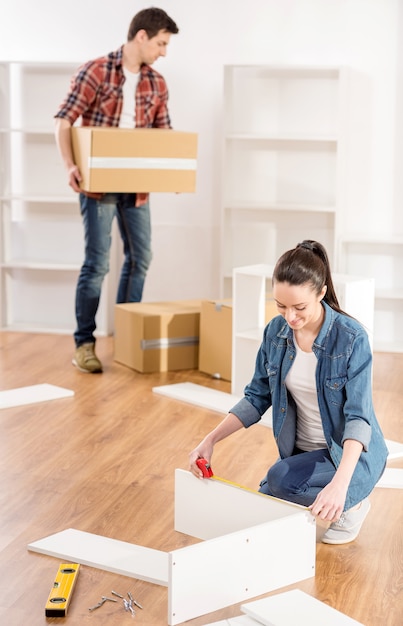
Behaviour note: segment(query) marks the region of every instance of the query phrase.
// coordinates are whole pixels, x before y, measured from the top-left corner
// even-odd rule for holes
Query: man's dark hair
[[[151,8],[142,10],[135,15],[132,20],[129,27],[127,40],[129,41],[133,40],[137,32],[141,30],[145,30],[149,39],[156,36],[160,30],[173,34],[177,34],[179,30],[175,22],[168,16],[166,12],[161,9],[152,6]]]

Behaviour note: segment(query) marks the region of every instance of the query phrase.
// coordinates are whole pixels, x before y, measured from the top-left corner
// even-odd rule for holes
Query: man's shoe
[[[102,365],[100,361],[97,357],[95,353],[95,343],[85,343],[76,348],[75,354],[72,362],[81,372],[90,373],[98,373],[102,372]]]
[[[322,538],[322,542],[329,544],[344,544],[353,541],[358,535],[362,525],[370,509],[370,503],[367,497],[361,502],[358,508],[343,513],[338,521],[331,524]]]

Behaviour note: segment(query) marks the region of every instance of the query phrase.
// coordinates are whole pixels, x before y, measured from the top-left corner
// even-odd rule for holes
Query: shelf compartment
[[[295,142],[285,142],[249,139],[251,140],[226,140],[226,158],[224,166],[224,179],[226,183],[224,191],[224,201],[227,206],[233,202],[242,203],[291,204],[319,206],[336,206],[337,165],[337,143]]]
[[[10,127],[22,129],[27,128],[32,130],[47,128],[51,129],[54,116],[67,93],[68,88],[72,74],[77,68],[79,64],[43,63],[16,63],[10,63]]]
[[[75,316],[74,312],[75,290],[78,272],[61,271],[55,272],[42,271],[38,269],[8,268],[2,270],[6,290],[8,294],[6,311],[3,312],[5,322],[3,326],[8,329],[12,327],[22,329],[41,328],[47,331],[63,329],[67,332],[72,332],[75,327]]]
[[[332,135],[337,134],[339,126],[339,105],[340,83],[342,72],[341,68],[297,67],[248,66],[237,65],[224,67],[224,91],[225,99],[228,104],[226,114],[227,133],[231,132],[244,133],[293,134]]]
[[[374,330],[374,351],[403,352],[403,327],[402,323],[403,317],[403,300],[385,299],[381,300],[375,299]]]
[[[224,256],[222,260],[224,277],[231,277],[233,268],[242,267],[247,265],[262,264],[274,265],[281,254],[287,250],[293,248],[304,239],[313,239],[323,242],[331,259],[334,251],[333,237],[335,217],[333,213],[326,212],[322,213],[312,212],[308,213],[297,211],[267,210],[263,212],[259,210],[236,210],[224,209],[223,231],[226,235],[228,240],[223,251]]]
[[[2,262],[12,266],[17,259],[19,264],[43,263],[53,265],[67,265],[80,266],[84,256],[83,229],[80,216],[75,219],[71,215],[66,216],[63,210],[58,214],[59,207],[55,207],[53,211],[55,219],[49,215],[49,211],[43,212],[21,211],[20,220],[10,220],[8,227],[7,248]],[[38,205],[39,209],[44,207]]]
[[[57,151],[54,135],[18,134],[11,135],[11,184],[13,195],[43,196],[45,191],[48,196],[60,195],[61,190],[69,190],[67,175]]]
[[[389,240],[373,238],[366,240],[342,240],[341,245],[341,260],[343,264],[345,272],[353,274],[354,273],[373,277],[375,281],[375,288],[377,296],[381,297],[385,290],[392,290],[401,293],[403,289],[403,238],[394,237]]]

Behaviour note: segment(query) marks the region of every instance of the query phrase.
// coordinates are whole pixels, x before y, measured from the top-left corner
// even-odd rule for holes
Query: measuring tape
[[[269,497],[277,500],[281,500],[272,496],[268,496],[261,492],[255,490],[248,487],[243,486],[229,480],[214,475],[213,471],[209,462],[204,458],[198,458],[196,461],[196,465],[201,469],[204,478],[209,478],[209,479],[224,483],[229,485],[255,494],[264,497]],[[292,502],[288,502],[288,504],[292,504],[296,506],[301,508],[305,508],[309,511],[309,508]]]
[[[70,603],[74,587],[78,576],[80,565],[78,564],[60,564],[59,568],[46,604],[45,611],[45,617],[62,617],[66,616],[68,607]]]
[[[214,475],[213,471],[210,464],[205,458],[200,458],[195,461],[197,465],[202,472],[205,478],[209,478],[229,485],[235,487],[260,495],[265,495],[260,493],[253,489],[240,485],[236,483],[220,477]]]

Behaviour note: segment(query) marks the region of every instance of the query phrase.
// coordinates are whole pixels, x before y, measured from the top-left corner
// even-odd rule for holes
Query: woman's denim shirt
[[[345,508],[350,508],[368,496],[381,476],[385,467],[388,451],[374,411],[372,399],[372,355],[366,331],[356,320],[335,311],[322,301],[325,311],[325,317],[320,331],[313,345],[313,351],[317,358],[316,381],[318,403],[328,449],[334,464],[338,468],[342,456],[343,444],[346,439],[359,440],[364,446],[348,489]],[[230,410],[247,427],[259,421],[268,408],[272,405],[273,433],[282,459],[293,454],[296,434],[296,406],[286,388],[285,379],[294,361],[296,354],[292,330],[281,316],[276,316],[265,328],[263,340],[257,356],[254,377],[245,389],[245,397]]]

